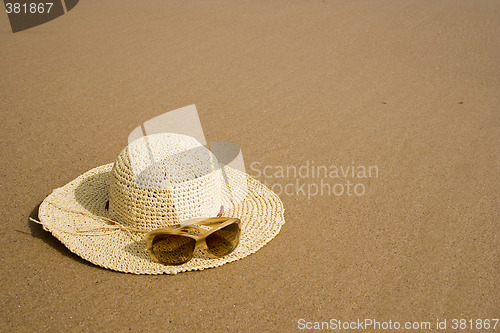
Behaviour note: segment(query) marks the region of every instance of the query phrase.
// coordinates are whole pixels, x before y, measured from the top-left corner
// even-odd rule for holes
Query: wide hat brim
[[[284,223],[284,209],[281,201],[276,194],[259,182],[243,172],[224,166],[225,172],[230,183],[245,183],[247,193],[243,199],[225,208],[224,216],[236,217],[241,220],[241,233],[240,242],[236,249],[228,255],[220,258],[211,258],[198,253],[187,263],[177,266],[160,264],[152,260],[147,251],[142,234],[118,228],[109,230],[110,223],[102,218],[107,216],[106,205],[112,168],[113,164],[108,164],[90,170],[64,186],[53,191],[39,206],[39,219],[45,230],[49,231],[72,252],[93,264],[116,271],[138,274],[174,274],[182,272],[217,267],[243,258],[257,251],[277,235]]]

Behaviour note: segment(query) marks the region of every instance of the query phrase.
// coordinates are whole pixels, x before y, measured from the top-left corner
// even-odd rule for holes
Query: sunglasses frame
[[[213,256],[206,243],[206,238],[211,234],[226,227],[227,226],[236,223],[239,230],[236,245],[230,253],[238,246],[240,240],[241,230],[241,222],[239,218],[225,217],[211,217],[209,218],[202,218],[192,219],[184,222],[179,225],[162,228],[154,230],[146,234],[145,237],[146,247],[151,258],[160,263],[170,265],[174,265],[165,263],[159,260],[156,256],[153,249],[153,242],[156,236],[163,235],[177,235],[191,238],[195,240],[196,242],[195,246],[188,259],[181,263],[175,265],[180,265],[189,261],[193,258],[197,248],[204,245]],[[190,233],[195,230],[201,234],[198,235]],[[201,227],[201,226],[210,227],[208,230]]]

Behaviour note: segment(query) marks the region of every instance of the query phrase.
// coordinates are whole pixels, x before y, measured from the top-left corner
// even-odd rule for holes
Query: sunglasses
[[[239,243],[241,230],[240,223],[240,219],[227,217],[210,217],[212,218],[195,219],[187,221],[181,225],[163,228],[152,231],[146,234],[145,239],[148,252],[153,259],[160,263],[168,265],[180,265],[185,263],[192,259],[197,248],[204,245],[212,255],[216,257],[222,257],[229,254],[236,248]]]

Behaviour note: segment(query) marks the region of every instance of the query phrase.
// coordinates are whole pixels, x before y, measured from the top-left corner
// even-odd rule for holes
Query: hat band
[[[111,219],[101,216],[94,215],[84,211],[79,211],[62,207],[50,201],[46,201],[46,202],[59,209],[69,213],[73,213],[96,219],[110,223],[105,225],[94,227],[75,226],[75,228],[67,228],[55,227],[46,225],[35,219],[30,217],[30,221],[40,224],[45,227],[53,228],[67,233],[76,235],[93,236],[108,235],[117,231],[121,230],[126,231],[129,236],[134,240],[137,240],[132,233],[146,233],[150,231],[146,230],[133,228],[121,224],[115,220]]]

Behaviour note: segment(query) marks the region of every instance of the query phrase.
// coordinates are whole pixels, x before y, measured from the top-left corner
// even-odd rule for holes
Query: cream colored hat
[[[92,169],[64,186],[53,191],[41,204],[39,210],[40,223],[74,253],[86,260],[102,267],[118,271],[139,274],[175,274],[181,272],[216,267],[245,257],[257,251],[278,234],[284,222],[282,202],[277,195],[247,174],[219,163],[213,154],[192,137],[169,133],[161,133],[143,137],[133,142],[119,154],[115,162]],[[241,236],[239,245],[231,254],[214,260],[202,250],[198,251],[193,259],[179,266],[163,265],[152,260],[147,251],[144,240],[145,233],[163,227],[175,225],[192,218],[216,216],[224,205],[224,215],[241,219]]]

